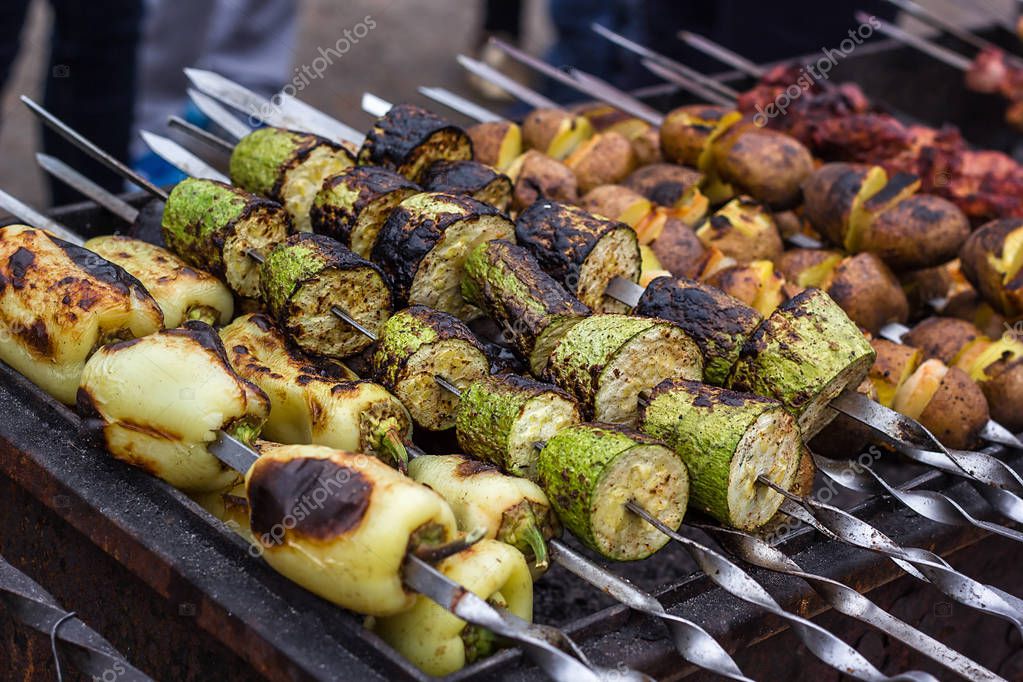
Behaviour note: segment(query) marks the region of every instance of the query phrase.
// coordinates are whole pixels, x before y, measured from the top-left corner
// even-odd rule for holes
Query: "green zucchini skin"
[[[685,512],[688,496],[688,476],[685,465],[677,455],[661,443],[636,431],[597,423],[584,423],[563,429],[545,444],[538,456],[538,479],[561,523],[589,548],[610,559],[626,561],[645,558],[662,547],[669,538],[624,509],[624,503],[634,498],[670,527],[677,528]],[[643,462],[657,457],[657,471],[643,472],[640,480],[627,487],[614,489],[615,496],[609,498],[607,485],[616,461],[631,454],[640,456]],[[631,537],[607,539],[601,534],[620,532],[609,528],[595,513],[603,505],[610,505],[610,511],[619,513],[628,525],[625,532]],[[622,539],[628,539],[633,546],[622,546]]]
[[[876,354],[859,329],[827,294],[817,288],[808,288],[779,306],[748,338],[729,377],[728,388],[778,399],[796,417],[805,438],[809,440],[834,417],[834,412],[826,408],[826,404],[843,390],[859,386],[867,374]]]
[[[190,178],[177,184],[168,197],[161,224],[164,240],[170,249],[191,265],[208,271],[226,281],[238,295],[252,297],[258,296],[258,278],[254,276],[257,264],[243,252],[245,247],[260,248],[282,241],[293,229],[290,217],[279,204],[226,184],[204,179]]]
[[[462,290],[465,299],[484,310],[500,327],[505,338],[529,364],[534,375],[542,374],[552,350],[570,327],[590,314],[590,310],[565,290],[563,286],[542,269],[528,250],[505,240],[493,240],[479,246],[472,252],[466,262]]]
[[[593,215],[580,208],[547,200],[536,202],[520,213],[515,224],[516,241],[532,253],[542,268],[574,294],[586,305],[597,312],[626,312],[622,305],[604,296],[606,284],[593,286],[586,279],[591,276],[603,277],[608,281],[616,275],[638,283],[641,267],[641,256],[635,231],[626,224]],[[606,239],[621,239],[624,243],[613,250],[613,254],[620,262],[597,263],[589,261],[600,243]]]
[[[421,182],[425,191],[435,191],[453,194],[467,194],[482,202],[493,206],[502,212],[507,210],[512,198],[512,183],[510,179],[490,166],[476,161],[458,160],[439,160],[432,163],[422,175]]]
[[[424,306],[412,306],[396,313],[384,324],[373,357],[374,372],[380,382],[399,397],[409,410],[417,424],[429,430],[438,431],[451,428],[454,424],[459,399],[436,383],[433,376],[440,374],[464,392],[472,382],[487,375],[489,371],[489,362],[480,343],[464,323],[453,316]]]
[[[350,356],[369,346],[373,341],[351,325],[331,314],[331,306],[338,306],[376,334],[392,311],[392,298],[384,276],[379,267],[355,254],[335,240],[322,235],[301,233],[292,235],[268,253],[261,267],[261,289],[265,305],[281,327],[306,352],[337,358]]]
[[[635,314],[663,319],[676,324],[689,334],[699,346],[704,358],[706,383],[723,386],[745,342],[763,319],[758,311],[716,288],[685,278],[676,279],[666,276],[654,279],[644,291],[635,309]]]
[[[514,475],[536,480],[536,454],[532,444],[523,442],[522,435],[536,432],[535,441],[544,440],[562,427],[582,421],[581,411],[575,400],[566,392],[553,385],[512,374],[498,374],[484,377],[472,383],[462,396],[456,416],[455,427],[459,445],[466,453],[488,462]],[[538,428],[530,429],[526,421],[535,417],[534,410],[543,411]]]
[[[377,234],[393,208],[404,199],[422,191],[421,187],[389,169],[375,166],[353,166],[327,179],[316,196],[310,211],[311,224],[314,232],[332,237],[365,258],[370,256]]]
[[[762,499],[767,496],[758,519],[753,522],[729,505],[729,489],[732,484],[732,467],[742,440],[766,413],[775,413],[779,446],[771,459],[778,472],[771,480],[787,488],[795,476],[800,460],[801,442],[795,420],[778,401],[706,385],[698,382],[668,380],[657,386],[641,409],[640,430],[670,446],[685,462],[690,474],[690,492],[692,505],[727,525],[749,530],[765,523],[773,516],[782,500],[780,495],[753,485],[752,494]],[[760,433],[751,433],[752,438],[761,439]],[[763,434],[762,438],[770,438],[772,434]]]
[[[480,315],[479,309],[465,301],[461,293],[465,259],[479,240],[511,237],[514,231],[513,223],[495,208],[469,197],[440,193],[422,193],[410,197],[400,203],[391,213],[380,232],[372,253],[372,260],[380,265],[390,280],[398,305],[419,304],[435,307],[464,319],[472,319]],[[453,248],[457,252],[444,262],[438,262],[440,248]],[[441,279],[434,282],[426,281],[431,275]]]
[[[381,166],[395,171],[413,181],[418,181],[421,173],[435,161],[440,159],[459,160],[472,160],[473,148],[471,140],[465,131],[426,109],[410,104],[397,104],[375,122],[357,156],[358,164]]]

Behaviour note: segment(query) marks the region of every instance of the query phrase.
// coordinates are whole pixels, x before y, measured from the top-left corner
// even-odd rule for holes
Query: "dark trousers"
[[[45,73],[44,106],[62,120],[120,160],[127,160],[135,96],[136,58],[142,28],[143,4],[141,0],[48,0],[54,15],[50,44],[49,64]],[[0,85],[6,84],[19,49],[29,0],[1,0],[0,5],[0,27],[5,38],[0,44]],[[123,181],[48,129],[43,130],[43,147],[46,152],[63,160],[112,191],[121,191]],[[82,197],[58,182],[51,182],[51,199],[54,204],[70,203]]]

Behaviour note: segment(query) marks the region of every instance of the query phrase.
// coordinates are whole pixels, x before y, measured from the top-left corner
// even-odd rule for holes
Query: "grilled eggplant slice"
[[[258,262],[246,253],[250,250],[263,254],[293,231],[290,217],[279,204],[260,198],[241,189],[210,180],[189,178],[176,185],[168,198],[162,221],[163,234],[167,246],[189,264],[223,279],[238,296],[253,298],[259,296],[259,275]]]
[[[395,206],[405,199],[422,191],[421,187],[393,171],[378,166],[353,166],[325,180],[310,209],[310,218],[313,231],[334,238],[363,258],[369,258],[381,228]]]
[[[1023,316],[1023,219],[1004,219],[989,222],[973,232],[963,245],[960,254],[962,272],[988,303],[998,311],[1010,317]]]
[[[652,281],[645,290],[636,307],[635,314],[667,320],[677,325],[691,337],[699,347],[704,359],[704,378],[709,384],[723,385],[746,340],[763,319],[757,311],[718,289],[689,279],[662,277]]]
[[[536,443],[547,441],[563,428],[582,421],[580,409],[575,400],[564,391],[552,385],[509,374],[486,376],[473,382],[463,395],[457,411],[455,426],[459,445],[469,454],[489,462],[514,475],[532,480],[536,478]]]
[[[474,381],[488,374],[489,364],[481,345],[464,324],[451,315],[422,306],[413,306],[394,314],[383,327],[373,359],[374,370],[380,381],[397,395],[409,410],[416,424],[430,430],[438,431],[454,427],[458,398],[437,383],[435,377],[440,376],[464,391]]]
[[[876,353],[856,326],[833,300],[820,289],[809,288],[788,300],[767,317],[746,341],[729,378],[729,388],[780,400],[797,419],[804,437],[809,440],[834,417],[834,411],[827,408],[828,403],[846,389],[854,389],[866,378]]]
[[[0,229],[0,336],[0,359],[61,402],[73,405],[85,362],[98,347],[116,340],[129,339],[152,334],[161,328],[163,319],[159,305],[146,291],[140,282],[119,266],[86,249],[63,241],[43,231],[23,225],[9,225]]]
[[[269,414],[270,400],[260,388],[240,377],[232,368],[216,332],[204,322],[188,321],[185,326],[106,346],[97,351],[84,367],[76,401],[87,428],[100,434],[109,452],[118,459],[142,469],[191,494],[227,489],[239,481],[239,476],[206,449],[221,429],[244,443],[252,443]]]
[[[543,269],[560,282],[584,304],[596,312],[626,312],[628,306],[604,294],[608,285],[615,276],[638,283],[641,270],[641,257],[636,233],[626,224],[594,216],[579,208],[551,201],[538,201],[520,214],[515,224],[515,233],[518,242],[532,253]]]
[[[308,590],[336,604],[365,615],[388,616],[413,608],[418,597],[403,586],[402,568],[407,552],[449,541],[457,535],[454,513],[439,495],[372,457],[313,445],[281,445],[267,442],[259,445],[261,456],[246,474],[246,489],[250,507],[250,527],[264,558],[271,567]]]
[[[590,313],[589,309],[571,295],[556,281],[542,270],[529,251],[504,240],[494,240],[480,245],[472,252],[466,262],[462,291],[466,300],[484,310],[501,327],[504,338],[528,361],[533,375],[541,374],[555,345],[572,326]]]
[[[474,157],[472,141],[465,131],[433,113],[415,105],[407,104],[397,104],[375,122],[358,154],[358,164],[382,166],[392,170],[417,183],[422,172],[437,160],[470,160]]]
[[[495,121],[476,124],[466,130],[473,144],[474,154],[474,160],[486,164],[503,171],[511,164],[513,160],[521,155],[523,149],[521,128],[515,123],[508,121]]]
[[[163,313],[165,327],[172,328],[181,325],[185,320],[194,319],[217,325],[227,324],[233,316],[234,302],[230,290],[218,279],[206,272],[194,269],[168,250],[141,240],[119,235],[107,235],[91,239],[85,244],[85,248],[118,265],[140,281],[157,302]]]
[[[600,424],[580,424],[563,429],[549,441],[539,454],[538,466],[539,478],[562,524],[588,547],[609,559],[626,561],[646,558],[666,544],[668,537],[624,507],[627,501],[634,500],[652,515],[673,529],[678,528],[686,511],[689,493],[689,476],[685,465],[679,456],[661,443],[632,430]]]
[[[572,327],[555,348],[545,373],[547,379],[572,394],[584,407],[587,417],[597,421],[631,426],[637,422],[639,394],[669,378],[703,380],[703,359],[698,346],[681,328],[673,324],[655,319],[611,314],[590,316]]]
[[[640,430],[668,445],[683,459],[690,474],[690,492],[692,505],[729,526],[745,530],[754,530],[769,521],[785,499],[778,493],[756,481],[762,474],[784,489],[791,487],[798,469],[802,443],[794,417],[777,401],[688,381],[670,380],[657,386],[641,410]]]
[[[462,297],[461,288],[466,258],[477,245],[491,240],[513,238],[514,226],[510,220],[494,208],[469,197],[437,193],[422,193],[402,201],[384,224],[373,252],[373,260],[381,266],[393,285],[397,304],[425,305],[454,315],[463,320],[470,320],[479,316],[481,311]]]
[[[304,232],[312,231],[309,210],[325,179],[354,165],[354,157],[345,147],[320,136],[271,127],[256,129],[241,139],[232,152],[230,162],[230,175],[234,184],[246,190],[269,198],[283,205],[298,230]]]
[[[570,203],[578,201],[578,186],[576,177],[572,170],[562,163],[535,150],[528,150],[512,162],[506,172],[513,183],[512,210],[521,211],[541,200],[549,200]]]
[[[408,476],[439,493],[453,510],[460,530],[467,532],[480,528],[486,528],[486,537],[510,544],[524,554],[533,566],[542,571],[548,566],[546,541],[558,534],[559,526],[546,495],[535,483],[520,477],[505,474],[492,465],[461,455],[426,456],[418,457],[409,464]]]
[[[593,125],[585,117],[575,115],[562,109],[536,108],[524,119],[522,127],[522,138],[525,147],[539,152],[553,159],[560,161],[565,159],[582,144],[594,135]]]
[[[491,205],[501,211],[506,211],[511,202],[512,194],[512,182],[507,176],[494,170],[491,166],[475,161],[460,160],[456,161],[440,160],[430,165],[424,173],[421,179],[423,187],[426,191],[441,192],[452,194],[466,194],[483,203]]]
[[[383,274],[379,267],[357,255],[329,237],[311,234],[297,234],[289,237],[267,254],[261,269],[261,289],[266,306],[283,330],[304,350],[314,354],[337,358],[353,355],[368,347],[373,342],[366,335],[330,312],[335,307],[342,309],[375,335],[392,311],[392,298]]]
[[[385,459],[403,459],[404,453],[399,441],[411,435],[411,417],[399,400],[380,385],[369,381],[359,381],[357,376],[343,364],[318,358],[310,358],[288,343],[283,333],[267,315],[250,314],[238,318],[220,332],[231,365],[239,375],[260,387],[271,400],[271,411],[262,433],[263,437],[284,444],[317,444],[344,450],[372,454]]]
[[[372,628],[375,632],[427,675],[444,676],[458,671],[466,665],[489,655],[502,645],[497,637],[487,630],[468,624],[425,596],[418,596],[414,606],[406,612],[390,617],[377,619]],[[493,540],[485,539],[439,563],[437,567],[444,575],[490,603],[505,609],[527,622],[532,620],[533,587],[528,567],[522,554],[509,545]]]

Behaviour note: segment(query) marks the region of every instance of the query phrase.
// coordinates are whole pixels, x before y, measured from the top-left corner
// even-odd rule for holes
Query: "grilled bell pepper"
[[[191,320],[181,327],[106,346],[97,351],[85,366],[77,396],[78,409],[89,429],[100,435],[112,456],[145,470],[190,494],[224,489],[238,482],[238,476],[206,449],[221,429],[242,441],[252,442],[269,414],[270,400],[260,388],[239,376],[231,367],[219,337],[208,324]]]
[[[395,206],[405,199],[422,191],[418,185],[389,169],[373,166],[353,166],[325,180],[310,209],[310,217],[313,231],[331,237],[348,246],[357,254],[369,259],[381,228]]]
[[[262,254],[281,241],[292,231],[291,219],[281,206],[269,200],[258,197],[241,189],[210,180],[189,178],[175,186],[167,201],[162,220],[164,240],[171,250],[192,266],[205,270],[222,279],[240,296],[254,298],[258,296],[259,276],[258,263],[246,252],[251,249]]]
[[[454,315],[461,319],[468,320],[480,316],[480,310],[463,299],[461,291],[465,260],[477,245],[493,239],[512,239],[514,227],[510,220],[494,208],[468,197],[437,193],[422,193],[402,201],[390,215],[380,233],[373,251],[373,261],[379,264],[390,278],[399,305],[404,303],[425,305]]]
[[[644,509],[673,529],[680,525],[686,510],[689,491],[689,479],[685,464],[679,456],[663,444],[632,430],[600,424],[580,424],[563,429],[542,447],[538,460],[540,484],[546,492],[562,524],[586,545],[606,558],[624,561],[646,558],[667,543],[668,537],[626,508],[624,503],[634,500]]]
[[[89,250],[63,241],[43,231],[23,225],[9,225],[0,229],[0,336],[0,359],[57,399],[67,404],[73,404],[83,368],[88,358],[98,347],[113,341],[144,336],[160,329],[163,319],[159,306],[136,279],[121,268]]]
[[[641,411],[641,431],[664,442],[682,458],[689,470],[691,503],[728,526],[746,530],[758,528],[772,518],[784,499],[780,494],[757,482],[758,475],[764,475],[786,490],[793,482],[799,466],[802,443],[794,417],[777,401],[688,381],[666,381],[655,388]]]
[[[259,445],[261,456],[246,473],[246,488],[250,509],[250,527],[267,563],[281,574],[328,601],[369,616],[388,616],[413,608],[418,597],[404,588],[401,571],[407,553],[420,547],[447,543],[456,537],[456,523],[451,509],[438,494],[406,477],[376,458],[320,446],[265,443]]]
[[[251,132],[239,141],[232,152],[230,162],[230,177],[238,187],[281,203],[287,211],[297,229],[303,232],[311,231],[309,210],[325,179],[355,164],[353,155],[341,145],[320,136],[271,127],[264,127]]]
[[[419,596],[411,610],[390,617],[377,619],[372,630],[427,675],[442,676],[458,671],[466,665],[489,655],[501,646],[496,637],[488,631],[466,623],[425,596]],[[527,621],[532,621],[533,586],[526,562],[521,553],[510,546],[494,540],[485,539],[441,562],[437,567],[442,573],[481,598]]]
[[[370,345],[373,341],[353,326],[335,316],[330,310],[336,306],[345,311],[375,335],[392,311],[390,291],[380,269],[330,238],[322,235],[298,234],[291,236],[268,253],[260,271],[260,284],[264,302],[283,330],[305,351],[334,358],[343,358],[357,353]]]
[[[506,211],[512,199],[512,182],[507,176],[494,170],[491,166],[476,161],[462,160],[438,160],[429,166],[422,175],[421,180],[424,190],[452,194],[466,194],[501,211]]]
[[[239,374],[261,388],[271,399],[271,411],[263,431],[264,438],[287,444],[311,443],[356,452],[363,452],[402,461],[406,458],[400,440],[411,435],[411,418],[401,402],[381,385],[368,381],[361,381],[343,364],[308,357],[287,342],[283,333],[265,314],[250,314],[237,319],[221,331],[221,337],[232,365]]]
[[[415,105],[397,104],[375,122],[358,154],[358,165],[377,165],[393,170],[413,181],[418,181],[421,173],[436,160],[471,160],[473,156],[472,142],[465,131],[433,113]]]
[[[628,306],[605,295],[608,284],[616,275],[638,283],[641,270],[641,257],[636,232],[626,224],[595,216],[579,208],[551,201],[543,200],[535,203],[518,216],[515,226],[516,241],[531,251],[543,269],[560,282],[584,304],[597,312],[626,312]]]
[[[660,277],[653,280],[644,291],[635,309],[635,314],[663,319],[678,325],[697,343],[703,355],[705,368],[704,377],[709,384],[720,385],[724,383],[745,341],[762,319],[757,311],[716,288],[683,278]]]
[[[231,292],[222,282],[205,271],[193,269],[171,252],[163,248],[134,238],[116,235],[108,235],[90,239],[84,247],[120,266],[141,282],[158,303],[163,313],[165,327],[171,328],[176,327],[186,320],[196,319],[212,324],[226,325],[233,316],[234,302]]]
[[[481,527],[486,529],[485,537],[498,540],[519,549],[539,571],[545,569],[548,563],[546,541],[557,534],[558,524],[545,494],[535,483],[513,475],[504,474],[492,465],[461,455],[427,455],[418,457],[409,464],[408,476],[439,493],[448,503],[454,513],[460,530],[470,532]]]
[[[728,388],[780,400],[797,419],[804,438],[810,439],[833,418],[835,413],[827,407],[828,403],[846,389],[855,389],[866,377],[875,357],[875,352],[856,326],[830,297],[819,289],[809,288],[786,301],[761,323],[746,341],[728,380]]]
[[[536,480],[536,443],[546,441],[563,428],[582,421],[578,404],[567,393],[552,385],[511,374],[498,374],[481,378],[471,383],[463,395],[457,410],[455,425],[459,445],[469,454],[489,462],[514,475]]]
[[[621,315],[594,315],[576,324],[555,347],[545,373],[545,378],[572,394],[584,406],[588,419],[616,424],[635,425],[638,413],[638,400],[641,391],[651,389],[665,379],[674,378],[701,380],[703,376],[703,360],[698,346],[682,329],[668,322],[653,319]]]
[[[409,409],[416,424],[431,430],[444,430],[454,426],[458,398],[436,383],[435,376],[440,376],[464,391],[471,382],[489,374],[489,363],[479,342],[466,326],[453,316],[422,306],[414,306],[396,313],[384,325],[373,359],[374,371],[379,380],[397,395]]]
[[[247,541],[254,544],[255,540],[252,536],[249,524],[249,509],[243,481],[233,487],[225,491],[220,490],[207,493],[192,494],[192,498],[207,511]]]
[[[580,301],[566,291],[563,286],[542,270],[529,251],[504,240],[493,240],[477,246],[466,261],[462,290],[465,300],[482,309],[500,325],[504,336],[529,363],[532,372],[536,375],[542,374],[552,350],[568,330],[591,312]]]

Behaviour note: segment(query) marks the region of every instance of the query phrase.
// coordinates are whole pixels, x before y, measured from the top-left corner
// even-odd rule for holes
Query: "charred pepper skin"
[[[466,261],[462,292],[465,299],[483,310],[498,323],[505,338],[528,363],[534,375],[542,374],[552,350],[572,326],[590,314],[590,310],[541,268],[528,250],[504,240],[493,240],[477,247]]]
[[[705,382],[715,385],[723,385],[736,361],[745,342],[762,320],[761,315],[754,309],[716,288],[685,278],[660,277],[652,281],[644,291],[635,309],[635,314],[663,319],[678,325],[697,343],[704,357]]]
[[[164,239],[169,248],[192,266],[205,270],[226,281],[233,291],[242,297],[255,298],[259,293],[258,263],[245,252],[251,248],[263,254],[293,231],[290,217],[279,204],[256,196],[236,187],[205,179],[189,178],[177,184],[169,196],[162,221]]]
[[[627,306],[604,295],[607,285],[615,275],[638,283],[642,260],[635,231],[626,224],[595,216],[577,207],[541,199],[519,214],[515,224],[516,241],[531,252],[544,270],[561,283],[584,304],[596,312],[627,312]]]
[[[74,404],[80,378],[87,360],[99,346],[117,340],[141,337],[158,331],[163,326],[163,314],[158,304],[138,280],[119,266],[84,248],[63,241],[43,231],[23,225],[8,225],[0,229],[0,331],[6,339],[0,345],[0,358],[48,393],[65,404]]]
[[[306,352],[337,358],[343,358],[357,353],[371,345],[371,339],[333,314],[330,309],[337,305],[374,333],[378,333],[392,309],[392,297],[383,273],[378,266],[360,257],[336,241],[326,236],[301,233],[289,237],[267,254],[260,270],[260,286],[264,303],[285,332]]]
[[[641,409],[640,430],[670,446],[685,462],[690,474],[692,505],[727,525],[745,530],[753,530],[770,520],[783,500],[781,495],[757,483],[757,476],[763,474],[785,489],[789,488],[798,470],[802,444],[795,420],[778,401],[693,382],[669,380],[657,386]]]
[[[393,170],[414,182],[418,181],[422,172],[436,160],[472,160],[473,148],[471,140],[465,131],[433,113],[412,104],[398,104],[376,120],[357,156],[358,164],[381,166]]]
[[[507,210],[512,198],[512,182],[506,175],[485,164],[468,160],[439,160],[432,163],[424,172],[421,178],[421,182],[425,191],[434,191],[452,194],[466,194],[503,212]]]
[[[366,259],[370,257],[379,232],[390,213],[404,199],[423,191],[421,187],[391,170],[376,166],[353,166],[326,179],[314,200],[310,212],[311,225],[314,232],[332,237]]]
[[[264,126],[240,139],[232,152],[229,169],[232,180],[238,187],[281,203],[288,212],[299,231],[307,232],[311,230],[309,210],[315,196],[325,179],[353,165],[354,157],[341,145],[317,135]]]
[[[461,293],[461,283],[464,278],[464,263],[469,254],[479,244],[492,239],[513,237],[514,226],[510,220],[494,208],[468,197],[439,193],[421,193],[402,201],[391,213],[380,232],[371,259],[380,265],[390,279],[398,306],[421,304],[436,308],[467,321],[480,316],[481,310],[465,301]]]
[[[728,380],[728,388],[778,399],[796,417],[805,438],[810,439],[835,416],[827,407],[827,403],[847,388],[856,388],[867,376],[876,354],[857,327],[828,295],[819,289],[809,288],[785,302],[766,318],[747,340]]]

